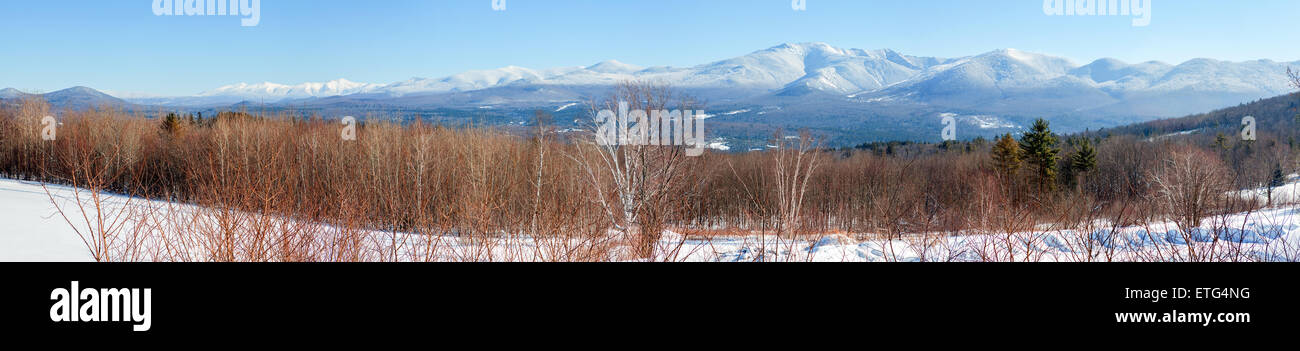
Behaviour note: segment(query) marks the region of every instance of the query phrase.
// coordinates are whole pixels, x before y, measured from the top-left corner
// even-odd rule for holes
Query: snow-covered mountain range
[[[273,99],[318,97],[346,95],[371,92],[383,86],[376,84],[360,83],[349,81],[345,79],[339,79],[322,83],[306,83],[295,85],[286,85],[267,82],[255,84],[242,83],[225,86],[209,91],[198,94],[198,96],[236,96]]]
[[[1288,92],[1285,69],[1300,64],[1265,60],[1238,62],[1197,59],[1175,65],[1159,62],[1129,63],[1104,58],[1082,66],[1063,58],[1009,49],[960,58],[918,57],[887,50],[842,49],[823,43],[783,44],[735,58],[689,67],[642,67],[609,60],[592,65],[538,70],[514,66],[491,70],[471,71],[441,78],[417,78],[386,84],[359,83],[341,79],[327,82],[290,85],[271,83],[240,83],[217,88],[188,97],[136,99],[132,102],[171,105],[246,101],[272,103],[288,100],[364,94],[391,97],[466,92],[505,87],[538,86],[609,86],[625,80],[659,81],[684,89],[734,90],[733,99],[751,98],[769,94],[795,96],[816,93],[838,95],[862,103],[904,101],[960,108],[987,107],[991,113],[1009,109],[1037,110],[1045,104],[1062,111],[1112,110],[1116,113],[1160,114],[1161,108],[1126,109],[1131,100],[1165,100],[1178,97],[1208,99],[1221,106]],[[497,100],[511,101],[509,95]]]
[[[578,119],[583,109],[571,107],[608,92],[618,82],[635,80],[665,83],[704,102],[718,134],[760,139],[776,128],[813,128],[850,140],[933,140],[942,118],[953,117],[967,128],[964,136],[1014,132],[1035,118],[1048,118],[1062,132],[1108,127],[1204,112],[1292,92],[1286,77],[1287,67],[1300,68],[1300,62],[1261,60],[1238,62],[1196,59],[1174,65],[1161,62],[1126,63],[1115,59],[1101,59],[1083,65],[1061,57],[1010,49],[957,58],[912,56],[890,50],[841,49],[824,43],[781,44],[734,58],[687,67],[639,66],[610,60],[586,66],[535,69],[513,66],[489,70],[470,71],[440,78],[417,78],[385,84],[353,82],[345,79],[292,85],[272,83],[238,83],[183,97],[118,96],[128,104],[211,112],[241,108],[280,109],[324,115],[363,115],[373,113],[399,119],[431,118],[443,121],[488,117],[488,123],[519,124],[530,120],[533,110],[546,110]],[[65,97],[65,101],[108,101],[103,97],[87,96],[81,100]],[[0,92],[2,101],[17,91]]]
[[[1300,62],[1277,62],[1266,60],[1231,62],[1203,59],[1191,60],[1176,66],[1154,61],[1132,64],[1113,59],[1101,59],[1080,67],[1067,59],[1009,49],[953,60],[933,67],[899,84],[854,96],[865,101],[893,101],[902,100],[949,107],[975,109],[992,113],[1014,113],[1018,111],[1038,111],[1050,114],[1095,114],[1099,115],[1174,116],[1205,111],[1262,98],[1281,95],[1291,91],[1285,72],[1288,66],[1299,66]]]

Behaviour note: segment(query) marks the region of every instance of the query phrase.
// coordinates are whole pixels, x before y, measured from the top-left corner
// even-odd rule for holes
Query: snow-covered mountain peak
[[[1077,67],[1075,63],[1069,59],[1041,54],[1028,52],[1015,49],[1002,49],[980,55],[973,58],[973,61],[981,61],[985,64],[996,65],[1012,64],[1028,70],[1045,74],[1063,75],[1068,71]]]
[[[804,42],[800,43],[784,43],[758,52],[782,52],[780,51],[796,52],[802,54],[819,54],[842,55],[846,55],[846,50],[836,47],[824,42]]]
[[[643,70],[644,68],[634,65],[623,63],[616,60],[608,60],[589,66],[585,67],[586,70],[601,73],[606,73],[627,74]]]
[[[225,86],[198,94],[199,97],[215,97],[224,96],[250,98],[259,98],[274,101],[289,98],[303,98],[332,96],[365,93],[381,87],[379,84],[359,83],[344,79],[337,79],[326,82],[310,82],[293,85],[288,85],[271,82],[265,82],[252,84],[246,83],[239,83]]]
[[[1106,57],[1081,66],[1065,58],[1015,49],[1002,49],[960,58],[918,57],[887,49],[840,48],[820,41],[777,45],[732,58],[685,67],[650,66],[644,67],[611,60],[588,65],[540,69],[512,66],[469,71],[438,78],[417,78],[381,85],[339,79],[327,82],[286,85],[269,82],[232,84],[200,94],[212,103],[248,100],[272,102],[287,99],[362,94],[393,97],[496,90],[463,97],[487,104],[568,101],[581,100],[586,93],[626,81],[662,82],[681,89],[701,89],[726,99],[763,99],[767,96],[787,97],[820,95],[863,102],[898,101],[976,110],[991,109],[997,112],[1058,108],[1061,112],[1078,110],[1073,104],[1096,106],[1117,104],[1136,99],[1173,106],[1198,99],[1221,105],[1220,100],[1207,100],[1194,94],[1222,97],[1224,101],[1271,96],[1289,91],[1284,67],[1300,63],[1280,63],[1268,60],[1233,62],[1205,59],[1190,60],[1176,66],[1154,61],[1133,64]],[[1168,114],[1168,108],[1139,110],[1144,114]],[[1167,95],[1181,102],[1169,104],[1151,97]]]

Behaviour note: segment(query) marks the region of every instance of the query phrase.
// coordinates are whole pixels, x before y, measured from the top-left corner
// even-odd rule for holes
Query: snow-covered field
[[[666,232],[655,248],[655,261],[724,262],[782,261],[848,262],[987,261],[1186,261],[1190,257],[1221,261],[1295,261],[1300,259],[1300,205],[1208,218],[1202,228],[1185,234],[1170,222],[1112,230],[1101,222],[1093,230],[1047,229],[1012,234],[983,232],[943,233],[919,233],[892,239],[871,235],[829,235],[794,239],[769,236],[722,237],[707,238]],[[535,238],[531,236],[505,234],[473,238],[346,230],[318,224],[302,224],[268,216],[236,216],[235,224],[221,212],[191,206],[105,195],[103,212],[111,225],[121,224],[119,237],[108,251],[113,260],[151,261],[156,260],[204,261],[219,260],[212,255],[225,255],[226,260],[273,260],[293,254],[295,260],[426,261],[616,261],[635,260],[628,238],[614,232],[599,238]],[[0,261],[93,261],[87,245],[57,211],[41,184],[0,178]],[[75,188],[49,185],[49,192],[83,233],[92,233],[76,203]],[[253,237],[246,233],[223,237],[221,228],[236,228],[236,232],[247,233],[254,223],[274,231]],[[277,254],[274,249],[287,243],[299,249],[291,254]],[[184,239],[174,233],[182,227],[189,231]],[[83,191],[83,201],[90,195]]]
[[[76,235],[57,213],[42,187],[37,184],[6,179],[0,179],[0,261],[88,261],[92,260],[80,238]]]
[[[1275,204],[1287,204],[1300,203],[1300,174],[1291,174],[1286,177],[1286,184],[1278,187],[1268,188],[1267,187],[1256,189],[1244,190],[1236,192],[1238,196],[1244,199],[1252,199],[1257,200],[1262,203],[1267,203],[1270,199]]]

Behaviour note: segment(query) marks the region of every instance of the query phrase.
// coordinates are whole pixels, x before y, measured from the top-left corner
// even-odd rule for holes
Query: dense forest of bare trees
[[[187,235],[185,249],[169,250],[169,260],[185,260],[195,246],[222,261],[356,260],[355,244],[339,238],[328,256],[306,255],[296,247],[320,229],[391,232],[394,250],[412,235],[448,236],[473,241],[521,234],[573,243],[548,255],[558,261],[604,260],[595,253],[611,244],[602,240],[612,231],[634,247],[631,257],[653,257],[664,229],[697,237],[757,234],[790,237],[836,233],[901,239],[921,234],[961,235],[969,231],[1013,233],[1049,226],[1138,225],[1162,220],[1193,228],[1210,216],[1254,210],[1270,204],[1230,195],[1230,190],[1274,185],[1296,169],[1294,130],[1262,128],[1257,141],[1240,140],[1229,134],[1147,135],[1101,131],[1060,136],[1041,120],[1022,135],[937,144],[876,144],[844,149],[819,148],[816,135],[791,131],[774,135],[771,150],[743,153],[710,152],[700,157],[685,157],[677,147],[606,147],[591,143],[589,134],[560,132],[546,126],[547,114],[539,112],[535,128],[524,136],[486,128],[446,128],[417,121],[411,124],[369,123],[358,126],[356,141],[341,139],[338,121],[234,112],[214,116],[174,115],[153,119],[112,110],[61,111],[56,139],[43,140],[40,116],[53,114],[42,101],[30,100],[0,112],[0,176],[71,185],[88,190],[86,204],[96,205],[101,191],[198,207],[207,220],[175,213],[153,214],[154,229]],[[606,99],[591,103],[593,109],[619,101],[636,101],[635,109],[692,108],[695,101],[672,95],[666,87],[628,83]],[[101,237],[113,228],[112,218],[70,218]]]

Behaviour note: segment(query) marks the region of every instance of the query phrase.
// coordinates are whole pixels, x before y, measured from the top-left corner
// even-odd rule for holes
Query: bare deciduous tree
[[[1293,87],[1300,90],[1300,71],[1294,70],[1288,67],[1287,72],[1288,77],[1290,80]]]
[[[804,204],[810,179],[820,165],[820,158],[816,151],[815,142],[808,131],[802,131],[796,139],[787,138],[779,130],[774,138],[777,148],[771,151],[774,163],[776,199],[778,203],[778,213],[781,217],[778,223],[778,233],[797,231],[801,228],[801,211]]]
[[[592,185],[598,189],[598,201],[606,211],[612,226],[625,235],[633,234],[637,236],[635,248],[638,257],[647,258],[651,256],[650,249],[657,242],[662,232],[668,206],[674,200],[680,199],[681,180],[688,163],[685,147],[663,146],[645,142],[628,142],[620,135],[619,140],[601,143],[591,140],[584,144],[595,152],[579,152],[569,157],[578,162],[587,173]],[[656,111],[673,110],[684,111],[698,109],[698,103],[689,97],[675,96],[669,86],[655,83],[623,82],[618,85],[613,93],[589,104],[591,116],[599,116],[601,111],[642,111],[647,116],[657,115]],[[650,136],[656,134],[653,127],[620,118],[619,128],[628,128],[627,123],[637,123],[634,127],[651,129]],[[603,177],[607,177],[613,194],[605,194]],[[689,137],[689,133],[673,131],[675,135]],[[613,205],[607,196],[615,197]]]
[[[1188,259],[1196,260],[1197,252],[1191,243],[1197,239],[1202,219],[1211,214],[1216,204],[1222,200],[1230,187],[1228,170],[1217,157],[1204,150],[1188,147],[1174,150],[1157,168],[1150,173],[1149,178],[1154,186],[1157,200],[1179,228],[1184,240],[1188,245]]]

